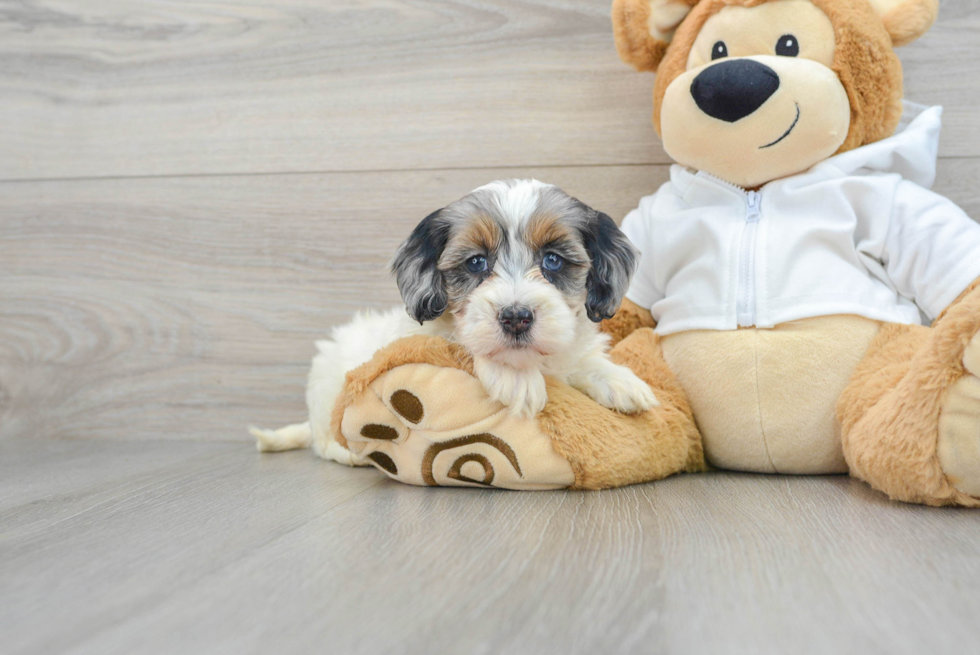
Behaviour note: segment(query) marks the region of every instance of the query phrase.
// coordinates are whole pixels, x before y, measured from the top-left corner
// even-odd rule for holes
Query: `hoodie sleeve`
[[[980,225],[974,221],[959,207],[948,199],[907,180],[903,180],[897,185],[891,219],[884,246],[883,261],[888,275],[901,295],[912,300],[933,320],[976,279],[980,276]]]
[[[652,250],[652,243],[649,233],[649,225],[650,221],[646,220],[643,200],[640,207],[631,211],[622,222],[621,229],[640,253],[639,263],[632,279],[631,285],[626,295],[629,300],[641,307],[650,310],[654,304],[664,297],[663,293],[657,290],[653,282],[653,264],[648,253]]]

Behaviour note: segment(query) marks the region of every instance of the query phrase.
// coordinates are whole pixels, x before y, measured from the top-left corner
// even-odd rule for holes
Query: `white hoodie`
[[[740,326],[770,327],[801,318],[849,313],[885,322],[920,324],[920,309],[932,320],[980,275],[980,227],[951,201],[928,190],[934,181],[942,107],[927,108],[906,102],[902,120],[894,136],[830,158],[800,174],[772,182],[752,193],[703,172],[696,173],[675,164],[671,169],[671,179],[653,195],[644,197],[624,221],[621,228],[643,254],[627,298],[651,310],[661,335],[696,329],[732,330]]]

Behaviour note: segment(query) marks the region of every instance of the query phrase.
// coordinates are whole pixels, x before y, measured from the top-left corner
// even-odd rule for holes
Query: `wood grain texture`
[[[550,181],[618,219],[667,178],[667,160],[649,124],[652,76],[632,73],[614,55],[607,0],[239,0],[229,3],[181,0],[0,0],[0,286],[0,653],[498,653],[971,653],[980,638],[980,513],[897,505],[847,478],[788,478],[727,474],[692,476],[600,493],[525,493],[418,489],[392,483],[376,472],[324,464],[307,453],[255,454],[243,426],[302,420],[304,380],[313,342],[360,307],[384,307],[398,300],[384,267],[397,244],[424,215],[494,178],[531,176]],[[940,21],[927,37],[902,51],[910,99],[947,106],[937,189],[980,218],[980,88],[973,69],[980,58],[980,7],[975,0],[943,0]]]
[[[797,478],[708,473],[604,492],[512,492],[415,488],[391,482],[373,470],[354,470],[316,462],[309,453],[261,455],[235,444],[127,444],[36,442],[0,443],[0,473],[30,466],[46,483],[0,512],[0,613],[5,653],[340,653],[817,653],[844,652],[891,653],[971,652],[979,637],[980,513],[900,505],[845,477]],[[74,460],[72,482],[61,480],[52,447]],[[153,451],[160,466],[137,473],[129,460]]]
[[[3,229],[0,238],[0,437],[16,436],[129,439],[244,439],[247,423],[275,425],[304,418],[303,388],[314,339],[329,335],[329,326],[346,322],[358,308],[392,306],[400,300],[386,266],[397,245],[424,216],[491,179],[513,175],[533,175],[553,180],[605,211],[623,214],[664,179],[665,167],[603,167],[553,170],[523,169],[401,173],[119,180],[0,184]]]
[[[607,0],[343,0],[339,2],[240,0],[232,3],[183,0],[73,2],[69,0],[3,0],[0,11],[0,179],[20,179],[239,173],[663,163],[668,161],[650,125],[652,75],[631,72],[615,55]],[[980,85],[975,84],[980,7],[974,0],[943,0],[939,22],[922,40],[902,50],[909,97],[921,103],[946,105],[947,129],[941,152],[945,156],[980,156]]]
[[[0,442],[0,491],[14,490],[18,498],[0,508],[0,617],[3,653],[61,653],[83,637],[106,630],[164,599],[175,590],[210,575],[261,545],[271,543],[320,514],[385,480],[372,470],[327,467],[306,452],[269,459],[242,445],[25,441]],[[29,494],[24,478],[31,477]]]
[[[0,183],[3,228],[0,239],[0,437],[136,439],[246,440],[246,424],[278,425],[304,419],[303,389],[314,340],[328,335],[330,326],[346,322],[358,308],[392,306],[399,298],[385,267],[397,245],[423,216],[491,179],[527,175],[551,181],[619,219],[667,178],[666,166],[636,166],[260,176]],[[936,189],[960,203],[972,216],[980,216],[980,159],[943,160]]]

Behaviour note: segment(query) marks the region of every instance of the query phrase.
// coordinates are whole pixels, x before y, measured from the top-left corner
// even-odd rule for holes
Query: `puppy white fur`
[[[532,180],[510,180],[490,183],[425,218],[398,250],[392,265],[405,306],[381,313],[361,312],[349,324],[334,329],[331,340],[318,342],[306,392],[310,422],[273,431],[252,429],[260,451],[284,450],[312,445],[318,455],[347,464],[362,463],[333,440],[329,427],[333,403],[341,391],[346,372],[369,360],[378,349],[402,337],[418,334],[438,335],[461,344],[474,355],[474,371],[489,395],[515,413],[532,418],[547,402],[544,375],[550,375],[586,393],[600,404],[625,413],[641,412],[659,403],[650,388],[629,369],[613,363],[607,356],[608,336],[599,331],[595,323],[614,314],[626,291],[637,260],[635,250],[609,217],[590,208],[551,185]]]

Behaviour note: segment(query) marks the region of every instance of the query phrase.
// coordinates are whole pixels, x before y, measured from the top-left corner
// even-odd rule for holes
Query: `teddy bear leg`
[[[980,387],[975,374],[979,352],[977,334],[980,329],[980,292],[974,292],[957,303],[931,327],[885,324],[856,370],[836,407],[842,429],[842,447],[851,474],[897,500],[932,505],[979,506],[980,456]]]
[[[574,477],[568,462],[556,453],[548,436],[542,433],[534,419],[515,415],[499,402],[492,400],[474,374],[472,357],[459,346],[435,337],[416,336],[402,339],[376,353],[372,360],[348,374],[346,386],[333,410],[331,432],[339,444],[397,481],[422,486],[451,486],[492,487],[527,490],[565,488],[573,485]]]
[[[569,461],[575,474],[574,488],[597,489],[614,487],[660,479],[678,472],[698,472],[706,470],[702,443],[688,399],[663,356],[659,337],[648,327],[633,332],[612,349],[610,356],[615,363],[628,367],[653,390],[659,405],[639,414],[629,415],[609,410],[568,385],[549,384],[549,401],[539,418],[540,428],[551,437],[555,450]]]
[[[514,489],[601,488],[654,480],[682,471],[704,470],[702,446],[687,401],[659,353],[659,341],[651,330],[642,330],[617,346],[611,354],[613,360],[630,367],[653,387],[662,404],[642,414],[626,415],[609,410],[574,388],[549,378],[547,382],[548,403],[536,418],[517,416],[489,397],[474,374],[472,360],[457,346],[431,337],[406,338],[379,352],[371,362],[351,373],[344,393],[333,412],[333,432],[340,443],[393,478],[411,484],[435,486],[490,486]]]

